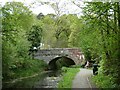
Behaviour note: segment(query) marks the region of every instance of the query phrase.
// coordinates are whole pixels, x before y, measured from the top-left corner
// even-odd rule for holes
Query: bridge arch
[[[71,58],[71,61],[74,61],[75,65],[78,65],[82,63],[82,61],[83,63],[85,59],[84,56],[83,52],[80,52],[82,51],[78,48],[51,48],[47,49],[41,49],[34,53],[34,58],[36,59],[43,60],[48,64],[52,62],[51,60],[53,60],[53,62],[55,58],[55,60],[59,59],[59,57],[63,57],[64,56],[68,58],[69,58],[69,61]],[[55,63],[57,61],[54,62]]]
[[[57,69],[57,67],[60,67],[58,66],[58,62],[63,66],[65,66],[68,67],[72,65],[75,65],[75,63],[74,60],[72,60],[72,59],[66,56],[59,56],[59,57],[56,57],[52,59],[49,61],[48,65],[49,65],[49,69]],[[59,61],[57,62],[57,61]]]

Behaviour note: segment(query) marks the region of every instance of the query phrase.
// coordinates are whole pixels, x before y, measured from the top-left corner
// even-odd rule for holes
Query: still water
[[[30,78],[25,79],[18,81],[17,81],[14,83],[3,83],[3,89],[6,88],[57,88],[58,82],[60,81],[61,77],[61,71],[47,71],[42,74],[38,74],[37,76]]]

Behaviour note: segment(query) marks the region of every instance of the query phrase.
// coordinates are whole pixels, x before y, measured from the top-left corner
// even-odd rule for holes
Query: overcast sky
[[[49,5],[45,4],[46,5],[41,5],[40,2],[49,2],[53,3],[57,1],[57,2],[60,1],[59,3],[59,7],[63,14],[76,14],[81,15],[82,9],[78,7],[72,3],[70,2],[73,1],[77,1],[75,2],[79,3],[80,7],[81,6],[85,5],[83,4],[83,0],[0,0],[0,1],[2,4],[2,5],[6,3],[4,2],[12,2],[10,1],[22,2],[26,4],[27,5],[31,5],[32,8],[30,8],[33,12],[33,13],[37,14],[42,13],[45,15],[51,13],[55,14],[55,12],[53,8]]]

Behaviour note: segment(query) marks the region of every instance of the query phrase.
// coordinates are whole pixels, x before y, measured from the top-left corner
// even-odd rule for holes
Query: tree
[[[79,43],[78,40],[81,28],[82,28],[82,24],[81,19],[80,21],[76,15],[68,15],[68,17],[70,20],[70,30],[71,32],[69,36],[68,42],[68,46],[71,47],[79,47]]]
[[[54,31],[55,28],[54,23],[55,23],[54,19],[55,15],[53,14],[47,14],[49,15],[45,15],[43,19],[41,20],[43,24],[42,26],[43,32],[42,31],[43,35],[41,43],[44,44],[44,47],[41,48],[47,48],[54,47],[55,42]]]
[[[29,58],[28,54],[29,46],[30,43],[28,41],[26,37],[26,32],[32,27],[33,21],[33,15],[29,9],[22,3],[18,2],[7,2],[2,8],[2,47],[2,57],[3,76],[3,80],[4,80],[8,78],[13,77],[14,73],[14,69],[18,68],[17,69],[28,67],[26,66],[24,67],[24,64],[27,63],[28,58]]]
[[[39,26],[33,25],[35,26],[32,26],[31,30],[28,34],[28,41],[32,42],[31,43],[30,51],[34,52],[32,51],[34,51],[34,47],[38,48],[40,45],[42,37],[42,28]]]
[[[100,58],[101,55],[102,59],[101,61],[100,59],[101,65],[101,72],[105,75],[109,75],[115,79],[115,83],[119,84],[119,81],[120,79],[116,77],[119,76],[119,71],[116,69],[118,69],[120,65],[118,57],[119,55],[118,51],[119,45],[118,32],[119,34],[119,15],[120,17],[119,9],[120,5],[119,2],[105,2],[107,3],[99,2],[90,2],[86,4],[86,7],[84,7],[84,16],[83,16],[85,24],[89,27],[86,28],[85,26],[85,33],[84,38],[87,37],[88,37],[85,41],[92,39],[90,46],[94,50],[95,50]],[[89,32],[89,36],[88,33],[88,31]],[[90,33],[91,32],[92,30],[92,33]],[[82,32],[84,32],[83,30]],[[93,54],[95,54],[94,52]],[[82,38],[82,35],[81,36]],[[91,39],[88,39],[89,38]]]

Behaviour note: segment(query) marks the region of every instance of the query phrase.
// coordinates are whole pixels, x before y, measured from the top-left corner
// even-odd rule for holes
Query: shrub
[[[102,74],[98,74],[100,75],[97,75],[92,78],[93,82],[97,83],[95,84],[100,88],[115,88],[116,86],[114,83],[114,79],[110,76],[105,76]]]

